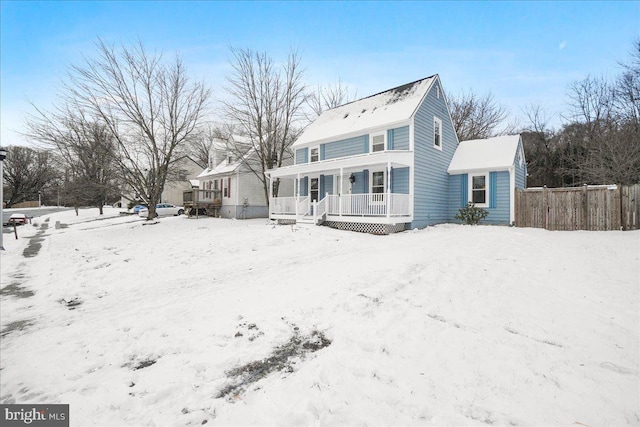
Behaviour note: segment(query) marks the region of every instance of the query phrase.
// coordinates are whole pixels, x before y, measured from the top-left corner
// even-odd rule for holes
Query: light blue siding
[[[323,144],[321,146],[321,152],[324,152],[324,156],[323,160],[351,156],[368,152],[369,151],[364,149],[365,145],[365,136],[356,137],[334,142]]]
[[[402,127],[393,129],[393,146],[388,149],[397,150],[409,150],[409,139],[410,134],[409,130],[409,126]]]
[[[415,160],[414,183],[414,220],[411,224],[412,228],[447,222],[449,218],[448,203],[449,177],[447,169],[457,147],[457,140],[445,101],[442,90],[440,90],[440,97],[436,97],[436,85],[440,87],[440,80],[437,79],[415,114],[414,125],[414,146]],[[434,116],[442,121],[442,150],[434,148],[433,134]]]
[[[391,192],[396,193],[409,194],[409,170],[408,166],[403,168],[393,168],[391,175]]]
[[[449,221],[456,221],[455,216],[460,208],[466,206],[468,197],[468,174],[462,174],[460,175],[453,175],[449,176],[448,200],[448,211]]]
[[[308,196],[309,180],[308,176],[300,179],[300,196]]]
[[[490,172],[489,175],[489,208],[496,208],[497,204],[497,193],[496,189],[497,185],[497,172]]]
[[[487,224],[509,224],[510,220],[510,179],[508,171],[501,171],[499,172],[491,172],[490,175],[494,174],[496,178],[496,186],[494,194],[489,194],[490,199],[495,197],[495,207],[484,208],[490,213],[483,222]]]
[[[295,164],[300,164],[309,162],[308,161],[308,148],[303,148],[301,149],[297,149],[296,151],[295,160]]]
[[[510,180],[508,171],[494,172],[489,173],[489,201],[490,206],[483,208],[489,212],[488,216],[481,222],[484,224],[499,224],[508,225],[510,222]],[[454,218],[459,209],[465,207],[468,201],[468,174],[461,174],[449,176],[450,187],[448,193],[450,222],[461,222]]]
[[[321,194],[320,198],[322,199],[325,195],[326,193],[333,194],[333,175],[323,175],[323,180],[321,180],[321,189],[320,187]]]
[[[357,172],[353,174],[355,178],[355,182],[352,185],[351,193],[355,194],[360,194],[368,192],[368,187],[365,191],[365,185],[364,172]]]

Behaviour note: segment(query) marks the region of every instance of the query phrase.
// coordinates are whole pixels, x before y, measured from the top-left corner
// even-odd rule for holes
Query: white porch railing
[[[295,214],[296,210],[297,197],[277,197],[273,198],[270,204],[270,214]]]
[[[303,216],[307,215],[310,211],[310,205],[308,196],[303,198],[300,198],[300,203],[299,201],[297,213],[299,216]],[[296,211],[294,209],[293,214],[296,214]]]
[[[409,208],[410,202],[410,198],[408,194],[391,193],[367,193],[361,194],[328,195],[315,205],[314,215],[320,216],[325,214],[335,216],[406,216],[410,215]],[[272,214],[296,215],[296,197],[273,198],[272,205],[274,206]],[[300,217],[311,213],[309,198],[300,199],[297,212]]]

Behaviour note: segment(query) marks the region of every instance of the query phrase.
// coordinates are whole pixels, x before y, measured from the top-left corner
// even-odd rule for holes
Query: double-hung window
[[[469,200],[479,207],[484,207],[488,206],[489,194],[488,187],[489,183],[488,174],[482,174],[480,175],[470,175],[470,181],[469,186],[470,190],[470,195]]]
[[[376,193],[384,193],[385,191],[385,183],[384,174],[383,170],[378,172],[372,172],[371,185],[371,192],[375,194]]]
[[[317,162],[319,159],[319,148],[317,147],[313,147],[311,148],[310,149],[310,162]]]
[[[442,121],[438,118],[434,117],[434,132],[433,134],[434,148],[441,150],[442,150]]]
[[[385,151],[386,147],[386,132],[382,132],[380,133],[372,134],[370,135],[371,147],[371,152]]]

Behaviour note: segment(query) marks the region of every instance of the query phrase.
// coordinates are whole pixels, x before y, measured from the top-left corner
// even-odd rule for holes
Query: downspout
[[[513,225],[515,221],[515,168],[513,165],[509,167],[510,189],[510,225]]]

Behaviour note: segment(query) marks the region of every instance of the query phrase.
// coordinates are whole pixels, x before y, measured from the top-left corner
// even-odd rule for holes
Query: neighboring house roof
[[[392,124],[407,121],[412,117],[437,76],[437,74],[423,79],[387,90],[383,92],[325,111],[309,126],[305,130],[293,145],[294,148],[306,145],[313,142],[320,143],[340,136],[361,133],[369,129],[387,127]]]
[[[226,158],[219,164],[212,168],[205,168],[202,173],[199,174],[197,178],[202,178],[217,175],[222,175],[232,173],[242,166],[246,158],[256,151],[252,147],[246,154],[236,161],[231,163],[228,163]]]
[[[506,170],[514,164],[520,140],[520,135],[506,135],[485,139],[469,140],[461,142],[458,146],[448,168],[449,174],[463,173],[484,170]]]

